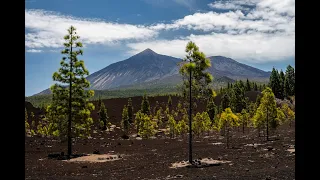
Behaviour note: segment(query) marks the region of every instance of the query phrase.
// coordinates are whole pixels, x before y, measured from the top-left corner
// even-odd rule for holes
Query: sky
[[[60,52],[63,48],[63,36],[67,34],[67,30],[71,25],[75,26],[82,42],[84,54],[79,58],[85,60],[85,65],[91,74],[115,62],[124,60],[148,48],[160,54],[181,58],[185,56],[185,46],[190,41],[195,42],[201,51],[205,53],[207,57],[219,55],[229,57],[239,62],[267,71],[271,71],[273,67],[284,71],[289,64],[295,68],[295,0],[289,0],[150,0],[56,0],[52,1],[46,0],[25,0],[25,96],[30,96],[50,87],[54,82],[51,75],[58,70],[62,56]]]

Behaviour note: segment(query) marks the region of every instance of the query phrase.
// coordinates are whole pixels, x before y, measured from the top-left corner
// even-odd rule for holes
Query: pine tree
[[[285,116],[285,120],[288,120],[289,121],[289,125],[291,128],[292,122],[295,118],[295,112],[291,110],[291,108],[287,105],[289,104],[285,103],[281,106],[281,109]]]
[[[93,97],[94,91],[91,90],[85,91],[90,85],[89,81],[84,77],[89,74],[88,70],[85,68],[83,60],[78,60],[77,56],[83,54],[82,50],[77,48],[82,48],[82,43],[78,41],[79,37],[76,32],[77,31],[72,25],[68,30],[68,34],[63,38],[67,41],[64,43],[65,49],[61,53],[65,55],[60,63],[61,67],[58,71],[53,74],[53,80],[59,82],[52,86],[51,89],[53,96],[52,104],[50,108],[55,109],[60,117],[59,120],[51,123],[59,123],[53,127],[58,127],[60,135],[68,137],[68,157],[70,158],[72,151],[71,147],[72,145],[72,138],[74,137],[81,136],[80,137],[89,135],[91,126],[93,122],[92,118],[90,116],[90,111],[94,110],[93,104],[88,102],[89,98]]]
[[[285,75],[285,79],[284,86],[285,94],[287,97],[295,95],[295,72],[293,67],[289,65],[288,64]]]
[[[171,95],[169,95],[168,100],[168,105],[169,109],[172,109],[172,100]]]
[[[217,114],[216,110],[216,106],[214,102],[214,99],[212,98],[210,98],[207,104],[206,111],[207,112],[209,116],[211,121],[213,122],[216,112]]]
[[[32,112],[30,113],[31,125],[31,129],[33,129],[34,131],[35,127],[35,117],[34,112]]]
[[[280,94],[281,90],[280,88],[281,88],[279,75],[278,71],[274,68],[273,68],[270,76],[269,85],[276,98],[280,98],[281,94],[281,92]]]
[[[257,103],[253,102],[250,102],[248,106],[248,110],[247,111],[249,115],[249,117],[248,126],[253,126],[254,124],[254,119],[253,119],[256,112],[257,106],[258,108]],[[250,125],[249,124],[250,122]]]
[[[285,76],[282,70],[281,70],[279,74],[280,87],[279,90],[279,97],[280,99],[284,99],[285,95],[284,87],[285,77]]]
[[[38,122],[36,133],[37,131],[37,135],[43,136],[44,135],[42,125],[39,123]]]
[[[166,105],[166,108],[164,112],[164,116],[168,119],[168,115],[170,115],[170,111],[168,105]]]
[[[128,133],[129,125],[129,121],[128,110],[126,105],[125,104],[122,112],[122,123],[121,121],[122,129],[123,130],[125,137]]]
[[[127,106],[128,112],[129,122],[130,124],[133,123],[133,110],[132,101],[130,97],[128,100],[128,105]]]
[[[184,134],[188,132],[188,126],[185,120],[180,120],[177,125],[177,132],[179,135]]]
[[[234,107],[234,109],[235,113],[239,113],[244,109],[246,104],[245,103],[245,88],[242,82],[242,81],[237,82],[239,83],[235,83],[232,93],[231,100],[231,102]]]
[[[162,127],[162,122],[163,124],[162,119],[162,107],[160,107],[156,114],[156,118],[158,121],[157,125],[160,127],[161,125]]]
[[[30,130],[30,126],[28,122],[28,114],[26,108],[25,109],[25,135],[27,135],[27,134]]]
[[[99,116],[100,122],[104,123],[103,124],[103,128],[101,129],[106,130],[107,128],[107,123],[108,119],[107,110],[105,107],[104,103],[102,103],[98,106],[100,107],[98,114],[99,112]]]
[[[214,123],[212,125],[212,129],[217,131],[220,132],[223,126],[222,122],[220,120],[220,115],[222,114],[216,114],[215,118],[214,119]]]
[[[251,86],[249,80],[247,78],[246,84],[245,91],[251,91]]]
[[[143,97],[143,98],[141,106],[141,112],[148,115],[150,114],[150,107],[147,95],[146,96],[146,92]]]
[[[173,115],[169,115],[168,118],[167,129],[169,129],[169,132],[170,138],[174,138],[177,131],[177,124],[175,119]]]
[[[228,94],[226,92],[221,98],[221,107],[222,109],[226,109],[226,108],[230,107],[230,98]]]
[[[240,120],[242,125],[242,130],[244,134],[244,130],[246,126],[247,127],[249,122],[250,116],[250,115],[247,111],[246,109],[243,109],[239,117]]]
[[[210,118],[208,113],[206,112],[202,112],[202,124],[203,132],[207,132],[209,136],[209,132],[211,129],[212,122]]]
[[[232,112],[231,108],[226,108],[221,114],[220,116],[220,120],[222,124],[222,126],[226,127],[227,131],[227,148],[229,148],[229,134],[230,128],[234,126],[238,126],[240,125],[238,121],[240,119]]]
[[[180,67],[179,72],[182,75],[184,88],[183,93],[184,91],[188,100],[189,98],[189,162],[192,163],[192,134],[191,130],[192,124],[192,105],[193,99],[197,99],[199,98],[206,99],[210,96],[207,91],[212,87],[209,86],[213,79],[213,77],[210,73],[206,71],[210,66],[211,68],[211,63],[210,59],[206,58],[205,54],[202,52],[200,52],[198,46],[194,42],[190,41],[187,45],[185,51],[187,53],[186,58],[183,59],[183,65]]]
[[[176,108],[176,111],[179,113],[181,113],[182,109],[182,105],[179,101]]]
[[[135,122],[134,123],[136,127],[138,135],[139,135],[139,132],[142,125],[142,120],[144,115],[141,111],[140,109],[135,115]]]
[[[96,108],[100,109],[102,102],[101,97],[99,95],[98,103],[98,107]]]
[[[254,83],[254,91],[258,91],[258,87],[256,83]]]
[[[141,123],[138,134],[140,135],[144,138],[148,138],[154,135],[155,133],[155,127],[156,125],[154,121],[152,121],[149,115],[141,113],[140,115],[141,121],[140,121]]]
[[[261,101],[261,95],[259,93],[256,98],[256,102],[257,106],[259,106]]]
[[[36,134],[35,131],[36,127],[34,117],[35,119],[35,116],[33,112],[30,113],[31,125],[30,129],[31,135],[32,136],[34,136]]]
[[[201,133],[203,128],[202,127],[203,123],[202,122],[202,114],[201,114],[198,112],[193,118],[192,130],[195,135],[199,135],[197,136],[199,137]]]
[[[255,123],[255,127],[265,127],[266,125],[267,137],[267,142],[269,139],[269,126],[271,125],[272,128],[276,128],[277,122],[277,113],[276,102],[275,97],[272,91],[268,86],[262,93],[261,102],[258,108],[254,117]]]
[[[158,110],[160,106],[158,101],[156,101],[156,104],[153,109],[153,115],[156,115],[157,111]]]

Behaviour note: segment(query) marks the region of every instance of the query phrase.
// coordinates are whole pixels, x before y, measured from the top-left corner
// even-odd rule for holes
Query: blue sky
[[[85,60],[85,64],[91,74],[115,62],[123,60],[147,48],[151,49],[158,53],[178,57],[183,57],[185,44],[192,39],[207,56],[220,55],[232,58],[240,62],[268,71],[273,67],[284,70],[288,64],[294,66],[295,32],[295,7],[294,0],[226,0],[222,1],[206,0],[197,1],[193,0],[98,0],[91,1],[84,0],[26,0],[25,18],[26,24],[25,37],[26,76],[25,95],[29,96],[39,92],[53,85],[52,75],[59,67],[59,63],[62,57],[60,53],[62,49],[63,37],[66,33],[66,29],[72,24],[76,27],[84,45],[84,54],[81,58]]]

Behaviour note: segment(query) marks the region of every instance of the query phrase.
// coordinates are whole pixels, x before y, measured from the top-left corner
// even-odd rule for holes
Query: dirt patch
[[[200,159],[199,161],[199,159],[194,161],[194,163],[192,164],[188,161],[184,161],[173,163],[171,167],[169,168],[173,168],[190,167],[203,167],[214,166],[218,166],[225,163],[229,163],[232,161],[215,160],[211,158],[203,158],[205,159]]]
[[[214,143],[210,143],[213,145],[220,145],[224,143],[221,142],[218,142]]]
[[[71,162],[102,162],[113,161],[117,160],[122,159],[123,155],[119,155],[105,154],[88,154],[88,155],[75,158],[68,160],[64,160],[62,161]]]
[[[295,153],[295,148],[291,148],[286,150],[293,154]]]
[[[256,148],[259,146],[265,145],[266,144],[253,143],[251,144],[246,144],[243,146],[250,146]]]

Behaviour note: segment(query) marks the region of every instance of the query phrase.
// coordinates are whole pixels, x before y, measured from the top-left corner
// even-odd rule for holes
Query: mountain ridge
[[[175,85],[182,81],[179,72],[178,62],[182,62],[182,59],[156,53],[149,48],[148,48],[126,59],[109,65],[89,75],[86,79],[91,83],[90,89],[97,90],[117,89],[123,87],[134,87],[139,85],[148,87],[155,85]],[[209,56],[212,66],[207,70],[216,78],[227,77],[222,79],[242,80],[246,79],[258,81],[267,81],[271,73],[259,69],[239,62],[230,58],[222,56]],[[49,94],[51,93],[50,89],[46,89],[34,95]]]

